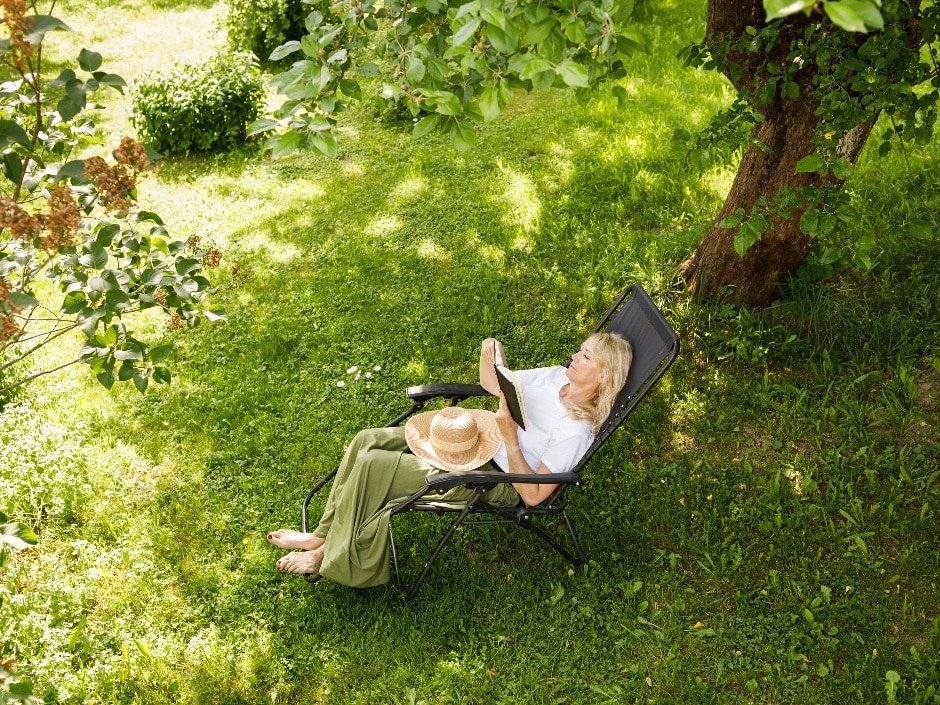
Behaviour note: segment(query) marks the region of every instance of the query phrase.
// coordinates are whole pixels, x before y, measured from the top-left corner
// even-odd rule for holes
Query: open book
[[[528,419],[523,388],[523,382],[515,372],[505,366],[505,362],[502,357],[499,345],[494,343],[494,366],[498,384],[506,399],[508,408],[513,419],[524,431],[528,424]]]

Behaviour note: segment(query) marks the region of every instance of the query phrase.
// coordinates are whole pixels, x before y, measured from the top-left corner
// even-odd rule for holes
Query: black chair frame
[[[603,331],[620,333],[632,343],[634,355],[628,379],[613,408],[588,450],[570,472],[538,475],[516,475],[503,472],[494,465],[494,470],[443,473],[428,478],[427,486],[401,502],[392,509],[389,527],[392,560],[398,590],[407,603],[414,599],[444,547],[460,527],[491,524],[514,524],[534,533],[574,566],[584,565],[587,560],[572,522],[566,511],[565,493],[568,487],[582,485],[581,471],[593,455],[628,417],[674,362],[679,352],[679,337],[642,287],[635,284],[628,287],[601,318],[591,333]],[[402,577],[398,550],[394,535],[394,517],[407,512],[425,512],[457,515],[437,543],[418,577],[407,592]],[[433,400],[448,400],[453,407],[470,398],[492,396],[478,384],[436,384],[409,387],[405,394],[412,402],[412,407],[388,423],[386,427],[398,426]],[[521,503],[514,507],[499,507],[486,502],[486,494],[497,485],[508,482],[515,483],[560,485],[547,500],[534,508]],[[566,548],[540,526],[541,518],[561,516],[571,548]],[[458,485],[474,489],[474,494],[467,503],[445,504],[433,500]],[[331,472],[309,491],[302,504],[301,529],[308,532],[308,507],[313,497],[334,478],[338,468]]]

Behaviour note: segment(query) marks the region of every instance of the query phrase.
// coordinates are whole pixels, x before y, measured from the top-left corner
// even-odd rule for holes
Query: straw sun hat
[[[407,444],[413,453],[433,466],[448,471],[463,471],[472,470],[486,464],[495,454],[502,442],[494,413],[484,410],[453,407],[447,407],[440,410],[416,414],[409,419],[405,426]]]

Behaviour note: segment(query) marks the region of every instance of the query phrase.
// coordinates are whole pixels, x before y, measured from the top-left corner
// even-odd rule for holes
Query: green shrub
[[[178,66],[171,71],[147,73],[134,85],[131,120],[138,132],[139,139],[163,154],[220,151],[228,150],[245,141],[247,125],[258,117],[263,107],[264,85],[255,56],[248,52],[228,55],[221,54],[204,63]]]
[[[228,0],[229,10],[225,22],[229,46],[238,51],[251,51],[265,63],[275,48],[290,40],[300,40],[305,33],[305,19],[311,8],[300,0]]]

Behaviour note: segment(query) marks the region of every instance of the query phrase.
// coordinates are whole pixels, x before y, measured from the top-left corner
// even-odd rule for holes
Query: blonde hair
[[[589,422],[594,433],[598,431],[609,415],[619,393],[625,384],[633,356],[632,345],[619,333],[594,333],[584,343],[584,347],[594,354],[601,367],[602,375],[601,381],[592,399],[583,404],[567,403],[565,407],[572,418]]]

